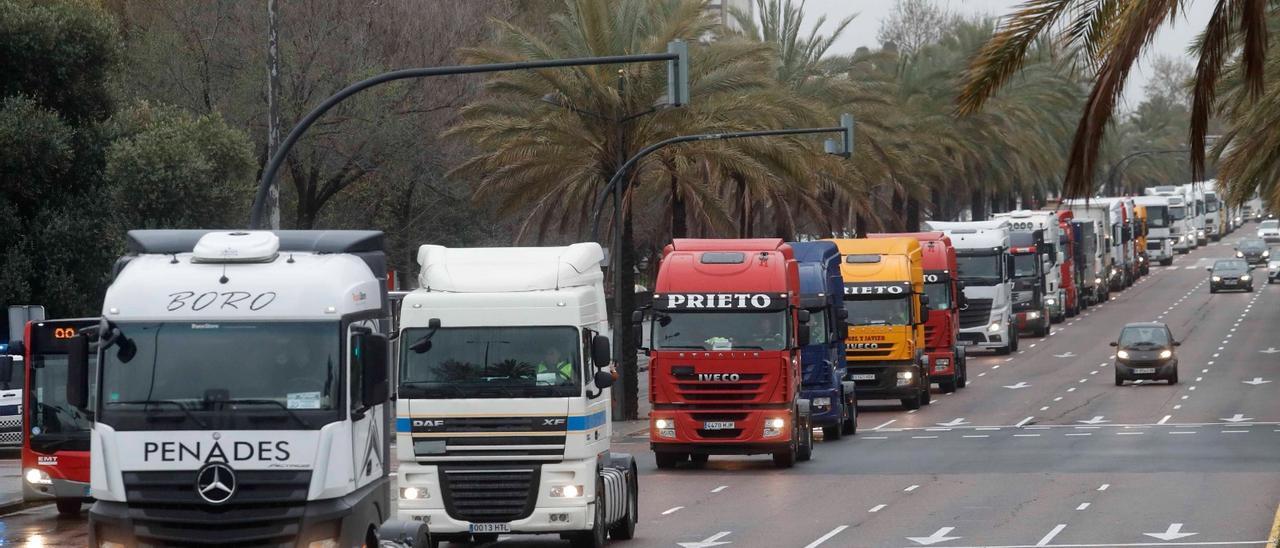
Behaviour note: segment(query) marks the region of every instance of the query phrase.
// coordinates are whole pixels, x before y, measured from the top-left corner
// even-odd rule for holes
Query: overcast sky
[[[862,46],[874,47],[878,45],[876,35],[882,19],[887,17],[895,4],[895,0],[806,0],[806,20],[811,21],[824,14],[828,17],[827,28],[833,27],[835,22],[853,14],[858,14],[842,36],[833,46],[832,53],[850,53]],[[1187,4],[1187,10],[1170,26],[1166,26],[1157,36],[1147,54],[1158,52],[1167,55],[1179,55],[1189,59],[1186,50],[1208,21],[1214,2],[1209,0],[1195,0]],[[985,14],[1000,16],[1010,13],[1022,2],[1018,0],[933,0],[948,10],[965,14]],[[1127,104],[1124,109],[1134,108],[1141,99],[1143,87],[1149,77],[1145,58],[1130,75],[1125,94]]]

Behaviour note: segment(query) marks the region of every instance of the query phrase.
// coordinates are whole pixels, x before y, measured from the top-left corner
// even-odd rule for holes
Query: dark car
[[[1118,348],[1115,357],[1115,384],[1120,387],[1127,380],[1167,380],[1169,384],[1178,384],[1178,361],[1174,348],[1182,344],[1174,339],[1166,324],[1159,322],[1128,323],[1122,330],[1117,341],[1111,342],[1111,346]]]
[[[1219,259],[1212,266],[1207,268],[1210,273],[1210,293],[1216,293],[1221,290],[1242,290],[1253,293],[1254,288],[1254,281],[1251,273],[1251,267],[1245,259]]]
[[[1236,257],[1244,259],[1251,265],[1262,264],[1266,264],[1271,254],[1267,244],[1263,239],[1247,239],[1241,241],[1236,247]]]

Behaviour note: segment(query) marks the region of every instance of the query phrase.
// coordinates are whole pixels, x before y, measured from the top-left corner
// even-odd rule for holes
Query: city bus
[[[71,341],[82,329],[97,325],[98,319],[54,319],[28,322],[25,337],[25,401],[23,417],[22,463],[23,475],[23,497],[25,502],[41,502],[54,501],[60,514],[69,515],[79,514],[82,503],[89,501],[90,475],[90,441],[91,417],[68,403],[66,397],[68,353]],[[94,368],[94,358],[90,354],[90,367]]]

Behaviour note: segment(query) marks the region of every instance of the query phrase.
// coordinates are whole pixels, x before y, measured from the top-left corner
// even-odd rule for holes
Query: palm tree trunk
[[[915,232],[919,230],[920,224],[920,205],[918,200],[914,197],[908,197],[906,211],[906,223],[905,232]]]
[[[733,177],[737,183],[739,196],[738,238],[750,238],[750,214],[749,192],[744,179],[740,176],[735,174]]]
[[[855,216],[855,233],[857,237],[865,237],[868,232],[868,227],[865,215],[859,214]]]
[[[981,189],[976,188],[971,191],[971,203],[970,205],[972,220],[985,220],[987,216],[986,205],[986,200],[984,193]]]
[[[905,216],[904,201],[902,195],[898,190],[894,190],[891,199],[891,209],[893,213],[893,218],[888,226],[895,232],[904,232],[904,225],[903,221]]]
[[[674,174],[670,175],[671,209],[671,224],[670,229],[672,238],[683,238],[687,237],[688,229],[688,221],[687,216],[686,203],[680,191],[678,177]]]

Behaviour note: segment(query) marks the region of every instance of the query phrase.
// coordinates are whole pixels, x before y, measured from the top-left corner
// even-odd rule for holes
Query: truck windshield
[[[828,342],[828,329],[826,313],[824,309],[810,309],[810,318],[808,326],[810,334],[809,345],[820,345]]]
[[[91,418],[67,403],[66,395],[67,373],[67,356],[60,354],[34,355],[31,376],[32,391],[29,395],[29,421],[30,447],[36,452],[49,453],[59,450],[88,451],[90,443],[88,433],[93,424]],[[97,360],[90,357],[90,370]]]
[[[951,307],[950,282],[933,283],[925,284],[925,293],[928,297],[929,301],[928,307],[933,310],[947,310]]]
[[[896,325],[910,325],[911,314],[910,299],[903,296],[890,298],[868,298],[848,299],[844,301],[848,316],[848,325],[859,326]]]
[[[1167,228],[1169,224],[1167,206],[1146,205],[1148,228]]]
[[[1169,206],[1168,210],[1170,221],[1178,221],[1182,220],[1186,218],[1186,208],[1183,206]]]
[[[1216,195],[1206,195],[1205,202],[1206,211],[1211,213],[1219,211],[1219,201]]]
[[[223,322],[211,323],[174,322],[170,323],[117,323],[127,342],[113,344],[104,350],[101,394],[103,412],[141,410],[181,415],[185,412],[226,410],[226,405],[254,406],[252,410],[276,413],[297,410],[327,410],[336,408],[340,385],[341,357],[339,353],[340,330],[337,322]]]
[[[410,348],[430,334],[429,328],[412,328],[404,330],[401,340],[400,394],[405,397],[435,399],[476,398],[545,398],[578,396],[581,392],[581,345],[578,328],[570,326],[513,326],[509,327],[469,327],[441,328],[430,336],[428,348],[420,353]]]
[[[1003,255],[993,254],[991,255],[962,255],[957,257],[957,266],[959,278],[969,285],[995,285],[1003,282],[1001,264]]]
[[[1014,259],[1014,268],[1013,277],[1020,278],[1036,277],[1038,275],[1037,266],[1039,255],[1031,252],[1026,254],[1019,254],[1013,255]]]
[[[702,350],[731,350],[735,349],[776,350],[787,348],[787,315],[784,311],[761,312],[698,312],[674,311],[670,312],[656,312],[653,324],[653,348],[660,350],[693,349]]]

